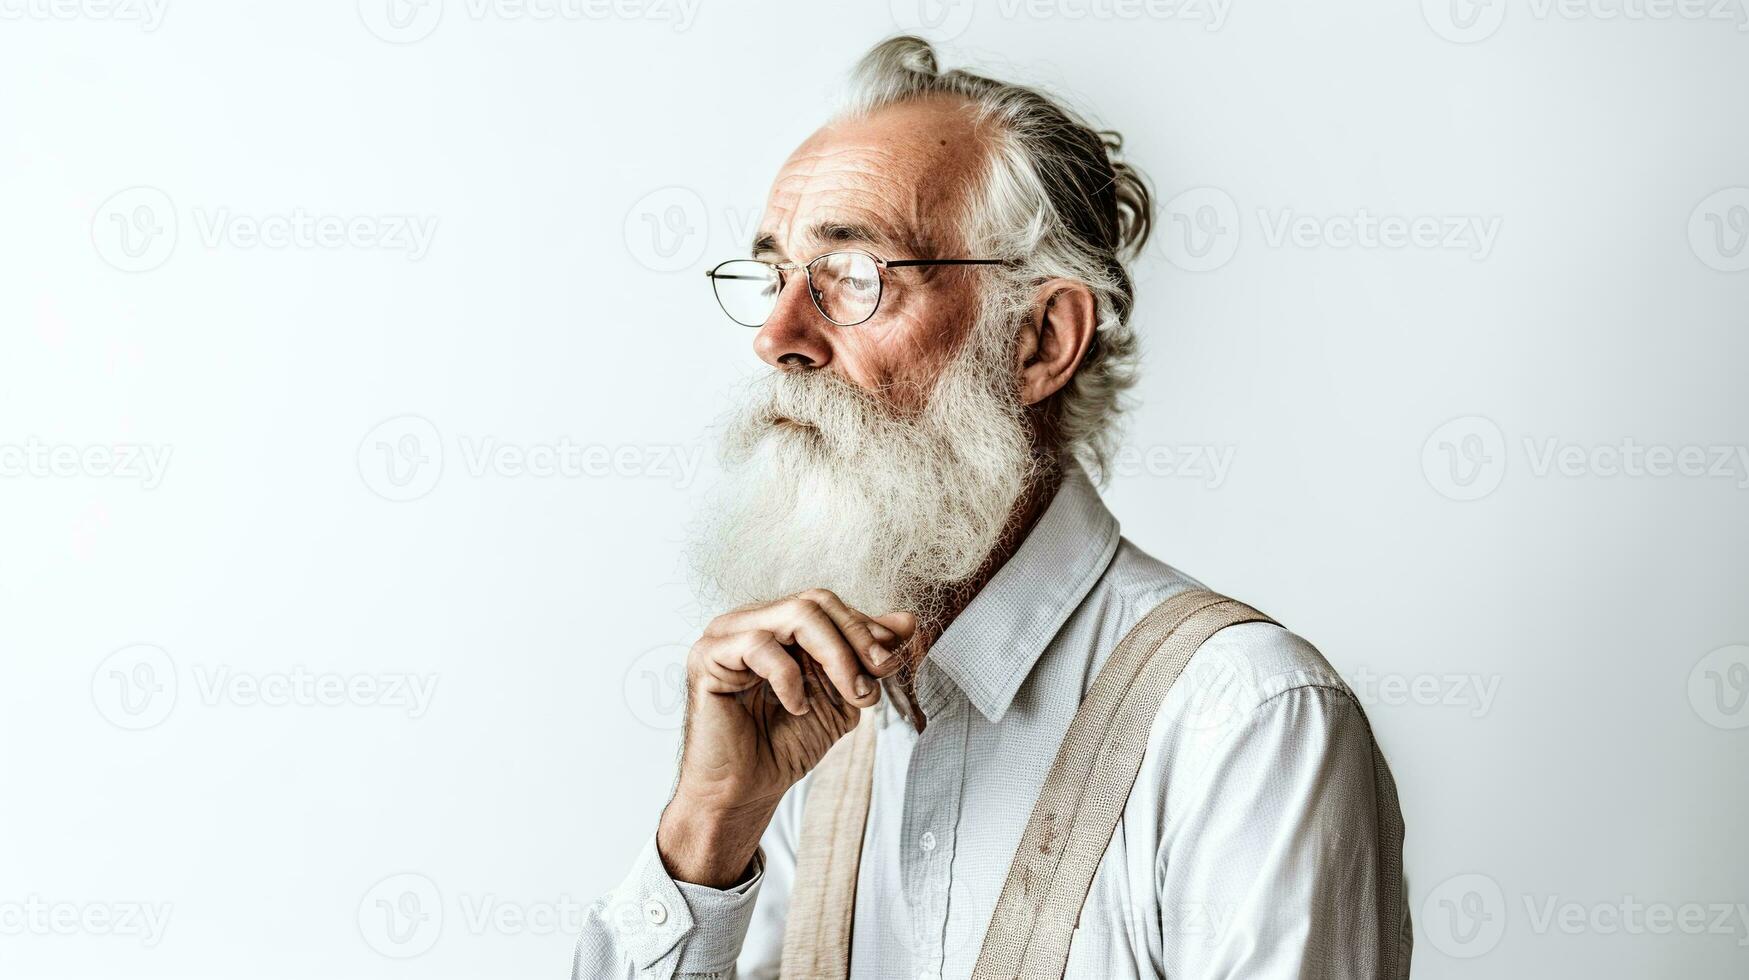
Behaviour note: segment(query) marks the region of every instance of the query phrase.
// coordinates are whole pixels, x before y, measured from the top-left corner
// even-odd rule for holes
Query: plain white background
[[[676,667],[696,622],[677,546],[710,469],[706,428],[756,362],[750,336],[716,311],[701,270],[744,251],[768,182],[787,151],[821,121],[853,60],[884,35],[917,26],[943,42],[943,60],[1053,87],[1123,134],[1167,209],[1137,274],[1147,367],[1108,500],[1131,540],[1219,589],[1251,601],[1315,642],[1358,690],[1399,779],[1420,976],[1738,977],[1749,968],[1749,776],[1749,247],[1749,35],[1739,3],[1133,2],[780,4],[625,0],[617,5],[0,0],[0,975],[10,977],[565,977],[576,917],[623,873],[665,801],[677,746]]]

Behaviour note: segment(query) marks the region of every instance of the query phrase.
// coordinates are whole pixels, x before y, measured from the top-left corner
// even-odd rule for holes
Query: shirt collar
[[[934,715],[942,705],[941,681],[950,680],[991,723],[1000,720],[1039,657],[1109,565],[1119,543],[1119,525],[1080,466],[1069,463],[1054,498],[1019,547],[943,633],[927,654],[918,679],[918,698],[926,715]]]

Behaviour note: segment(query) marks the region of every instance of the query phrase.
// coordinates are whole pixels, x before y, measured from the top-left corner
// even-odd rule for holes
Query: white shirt
[[[1412,937],[1401,872],[1402,822],[1392,781],[1355,696],[1311,645],[1281,627],[1255,622],[1225,628],[1205,643],[1161,706],[1135,786],[1094,881],[1071,944],[1068,978],[1396,978],[1408,976]],[[1019,549],[940,637],[918,670],[917,697],[928,721],[921,735],[882,699],[873,793],[859,873],[851,968],[853,978],[968,978],[1018,841],[1060,742],[1099,668],[1127,630],[1166,596],[1200,585],[1125,541],[1085,474],[1074,468]],[[752,879],[727,891],[673,882],[649,840],[624,883],[593,906],[576,951],[574,980],[615,977],[776,978],[806,780],[788,793],[764,836]]]

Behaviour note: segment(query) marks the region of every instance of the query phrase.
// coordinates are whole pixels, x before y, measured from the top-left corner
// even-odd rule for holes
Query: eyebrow
[[[822,242],[834,246],[850,244],[866,245],[884,249],[903,248],[891,234],[867,223],[829,220],[814,223],[807,228],[804,234],[804,239]],[[781,256],[785,254],[778,244],[775,234],[771,232],[761,232],[754,241],[751,254],[756,257],[768,254]]]

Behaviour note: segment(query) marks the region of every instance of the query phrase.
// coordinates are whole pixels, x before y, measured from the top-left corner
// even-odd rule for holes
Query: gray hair
[[[1058,449],[1072,454],[1102,483],[1117,437],[1117,417],[1125,406],[1124,392],[1134,384],[1139,351],[1129,320],[1135,291],[1126,263],[1141,254],[1152,225],[1151,195],[1142,174],[1119,158],[1123,138],[1114,131],[1095,129],[1073,110],[1037,90],[960,70],[940,71],[932,44],[915,36],[897,36],[880,43],[861,59],[853,74],[845,113],[860,115],[902,102],[934,96],[956,96],[969,102],[976,122],[995,133],[986,168],[966,197],[966,246],[980,250],[979,256],[1010,259],[985,301],[1007,307],[998,311],[1015,319],[1028,312],[1036,285],[1056,277],[1084,283],[1094,296],[1097,320],[1095,337],[1073,378],[1052,400]]]

